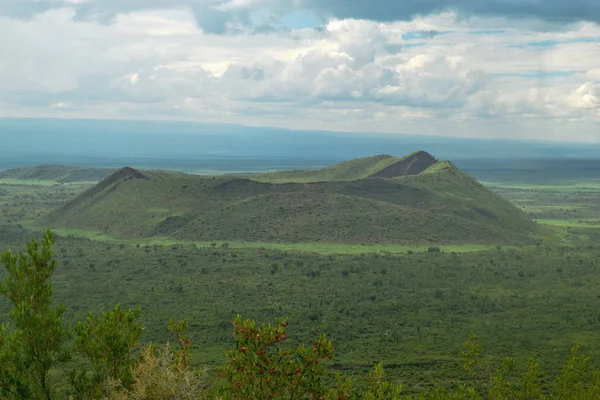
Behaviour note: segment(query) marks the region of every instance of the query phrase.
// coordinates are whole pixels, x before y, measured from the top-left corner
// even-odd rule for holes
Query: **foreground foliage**
[[[462,367],[471,380],[472,384],[460,384],[450,389],[440,386],[423,390],[417,394],[403,394],[403,386],[387,380],[383,364],[377,364],[366,379],[351,379],[340,374],[333,377],[331,370],[334,348],[325,335],[318,335],[311,346],[288,344],[287,321],[283,320],[274,325],[259,325],[238,315],[233,323],[234,348],[226,353],[226,364],[219,369],[220,380],[215,384],[209,384],[209,371],[194,369],[191,364],[191,340],[186,336],[187,322],[171,320],[169,330],[177,337],[176,346],[140,345],[143,329],[140,309],[125,310],[119,305],[101,315],[89,314],[85,320],[70,328],[63,320],[64,305],[54,306],[51,277],[57,267],[52,255],[53,234],[48,231],[40,243],[31,239],[23,252],[16,254],[5,252],[1,259],[7,274],[0,292],[12,305],[9,324],[3,325],[0,337],[0,394],[2,399],[89,399],[134,400],[265,399],[357,399],[372,400],[395,399],[473,399],[564,399],[569,400],[600,399],[600,371],[593,366],[590,358],[574,348],[554,383],[546,380],[537,361],[532,357],[521,370],[515,359],[507,358],[498,366],[487,358],[478,339],[473,334],[465,343],[461,353]],[[68,377],[69,384],[62,394],[57,388],[60,383],[60,372],[65,371],[74,356],[86,360],[85,367],[72,370]],[[70,342],[71,332],[75,334]]]
[[[245,321],[239,316],[233,321],[236,348],[226,353],[227,363],[218,373],[227,381],[223,391],[226,398],[239,399],[255,398],[260,399],[283,398],[288,399],[321,398],[326,394],[326,389],[321,383],[321,378],[328,373],[324,361],[333,357],[333,345],[323,334],[314,342],[312,347],[307,347],[302,344],[293,349],[281,347],[277,345],[287,339],[286,330],[287,322],[283,321],[275,326],[263,325],[259,327],[252,321]]]
[[[518,365],[525,367],[528,356],[536,355],[548,381],[555,379],[572,345],[579,344],[584,352],[596,360],[600,359],[597,343],[600,278],[598,274],[598,248],[579,247],[567,248],[536,247],[519,249],[505,248],[466,254],[453,254],[446,250],[439,253],[327,255],[265,249],[245,250],[218,245],[214,248],[178,245],[140,246],[92,241],[79,238],[57,236],[54,248],[57,267],[52,279],[55,301],[66,304],[65,321],[72,326],[86,319],[88,310],[99,316],[119,303],[127,310],[139,306],[144,311],[139,319],[146,328],[140,344],[174,341],[168,330],[169,318],[189,319],[193,365],[209,365],[212,370],[223,363],[223,355],[232,345],[231,322],[237,314],[251,316],[258,321],[276,321],[279,315],[290,318],[292,342],[311,343],[318,333],[326,333],[336,346],[334,369],[353,377],[366,376],[374,364],[383,362],[390,379],[404,383],[404,393],[414,394],[439,383],[447,387],[471,380],[459,367],[461,344],[471,331],[477,333],[491,361],[500,364],[504,355],[513,355]],[[0,248],[18,249],[26,243],[22,238],[9,243],[0,229]],[[9,302],[0,297],[0,321],[8,321]],[[71,369],[84,366],[77,352]]]
[[[3,253],[0,259],[8,274],[3,284],[0,284],[0,294],[8,298],[13,307],[9,315],[10,326],[2,324],[0,340],[0,394],[2,398],[13,397],[23,399],[54,399],[57,395],[51,373],[58,363],[67,359],[69,355],[65,348],[69,335],[63,321],[63,316],[65,309],[63,305],[53,306],[51,277],[56,267],[56,262],[52,260],[52,245],[55,237],[48,231],[41,244],[33,240],[27,244],[24,252],[13,254],[9,251]]]
[[[79,322],[75,328],[76,336],[74,349],[88,360],[91,366],[90,374],[85,370],[78,371],[73,370],[70,375],[70,380],[79,397],[99,397],[106,392],[102,385],[106,380],[117,382],[129,388],[133,382],[132,369],[136,366],[136,361],[133,357],[133,353],[139,346],[139,342],[143,329],[139,319],[141,311],[137,309],[125,311],[118,304],[113,311],[104,313],[102,317],[89,313],[85,322]]]

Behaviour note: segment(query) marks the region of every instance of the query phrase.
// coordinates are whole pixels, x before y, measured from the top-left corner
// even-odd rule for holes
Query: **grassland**
[[[495,187],[503,189],[514,189],[531,191],[534,190],[538,190],[554,192],[575,192],[585,190],[600,190],[600,181],[586,181],[570,180],[568,181],[563,181],[555,183],[536,184],[518,183],[488,182],[482,180],[482,184],[491,187]]]
[[[230,321],[237,313],[263,321],[270,321],[282,316],[290,317],[290,337],[308,342],[318,332],[324,332],[335,342],[338,366],[364,374],[376,360],[384,362],[391,376],[399,382],[412,382],[420,387],[433,385],[438,376],[450,384],[462,378],[457,364],[460,345],[470,332],[476,332],[493,361],[510,354],[522,360],[533,354],[544,360],[546,370],[556,371],[573,344],[581,344],[589,354],[599,357],[600,350],[596,345],[600,319],[598,315],[600,279],[597,274],[597,247],[497,249],[467,253],[362,254],[334,255],[260,248],[204,247],[189,245],[133,245],[95,241],[64,236],[56,245],[56,257],[59,265],[54,284],[58,297],[67,304],[69,321],[81,318],[87,310],[108,310],[114,303],[142,306],[149,335],[144,340],[162,342],[168,339],[166,327],[169,318],[189,318],[197,356],[196,363],[212,366],[222,363],[224,350],[231,344]],[[15,247],[27,234],[2,232],[2,248]],[[13,243],[6,243],[9,236],[17,237]],[[0,314],[7,307],[0,304]]]
[[[537,185],[533,184],[528,186],[521,184],[516,185],[511,183],[500,184],[495,183],[489,187],[506,198],[533,218],[540,222],[554,225],[583,224],[592,226],[600,214],[600,205],[597,200],[600,195],[600,186],[597,181],[582,182],[575,179],[551,184]]]
[[[535,221],[540,224],[547,225],[565,227],[593,228],[600,228],[600,219],[573,220],[557,219],[536,219]]]
[[[371,244],[318,243],[285,243],[263,242],[233,241],[190,241],[180,240],[169,237],[155,237],[135,239],[123,239],[98,231],[73,228],[57,228],[52,231],[64,237],[74,237],[109,243],[124,243],[128,245],[162,245],[166,246],[179,244],[207,248],[223,247],[241,249],[270,249],[283,251],[306,252],[312,252],[322,254],[361,254],[374,253],[389,254],[403,254],[421,252],[431,252],[434,248],[444,252],[454,252],[458,253],[491,250],[499,246],[493,245],[465,244],[432,246],[426,245]],[[23,220],[20,225],[30,231],[43,231],[44,226],[35,221]]]
[[[98,168],[90,168],[54,165],[39,165],[39,166],[11,169],[0,171],[0,182],[5,183],[17,182],[20,184],[47,184],[77,182],[98,182],[116,171],[114,169]]]
[[[254,180],[262,182],[279,183],[288,183],[292,182],[299,183],[322,182],[333,181],[347,181],[366,178],[391,165],[401,160],[395,157],[384,155],[382,156],[372,157],[344,162],[319,170],[302,170],[275,172],[247,176]]]
[[[466,244],[462,246],[385,244],[294,243],[229,240],[203,240],[193,241],[161,236],[123,239],[93,230],[62,228],[56,250],[58,268],[54,286],[59,298],[66,304],[70,322],[82,317],[89,310],[108,310],[116,303],[141,306],[149,333],[144,340],[162,342],[168,339],[166,328],[169,318],[189,318],[198,365],[209,365],[214,376],[214,367],[223,363],[223,351],[231,345],[231,319],[237,314],[267,322],[286,316],[290,317],[290,338],[306,342],[319,332],[328,334],[336,348],[335,368],[362,375],[375,361],[383,361],[393,381],[406,384],[407,393],[437,384],[453,386],[464,378],[457,363],[461,345],[471,331],[478,335],[489,359],[498,363],[503,356],[514,355],[521,361],[534,354],[552,377],[574,344],[582,345],[584,351],[599,360],[598,332],[600,328],[600,277],[597,273],[600,232],[594,225],[575,221],[594,221],[600,218],[600,192],[592,186],[572,191],[555,186],[573,186],[568,183],[519,188],[494,186],[493,190],[542,223],[550,223],[537,244],[517,247]],[[0,248],[19,248],[26,239],[44,226],[39,224],[50,211],[69,202],[91,185],[0,185]],[[470,181],[441,180],[436,185],[448,198],[464,200],[464,191],[455,184],[477,185]],[[143,211],[152,215],[174,211],[155,203]],[[404,179],[406,184],[417,186],[429,178],[416,176]],[[7,304],[0,302],[0,315],[6,314]],[[430,246],[440,247],[441,252],[427,252]],[[228,178],[215,178],[215,182],[226,182]],[[182,189],[176,180],[172,188]],[[440,171],[428,175],[435,178]]]
[[[0,185],[9,185],[22,186],[26,185],[31,186],[50,186],[59,185],[60,183],[54,180],[46,180],[26,179],[4,178],[0,178]]]
[[[49,184],[45,181],[27,180],[23,181],[13,181],[0,183],[0,223],[6,224],[13,223],[18,223],[29,220],[38,220],[42,218],[52,210],[62,205],[66,202],[79,194],[93,185],[93,183]]]

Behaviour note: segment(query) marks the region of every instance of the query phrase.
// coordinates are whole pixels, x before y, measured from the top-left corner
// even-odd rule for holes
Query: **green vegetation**
[[[0,260],[6,271],[7,276],[0,288],[0,294],[10,301],[12,308],[9,315],[11,326],[2,323],[0,331],[0,393],[3,399],[15,400],[34,399],[50,400],[64,398],[58,389],[60,372],[72,356],[68,344],[70,330],[63,321],[65,307],[61,304],[53,308],[53,289],[51,278],[56,268],[56,263],[52,258],[52,245],[55,239],[52,233],[47,231],[41,244],[34,240],[29,241],[24,251],[14,255],[9,251],[2,253]],[[140,310],[124,312],[118,305],[113,311],[104,314],[102,318],[89,314],[85,323],[81,322],[75,327],[76,337],[74,350],[84,355],[89,362],[90,378],[86,369],[79,371],[73,370],[70,375],[71,391],[76,399],[87,399],[114,398],[113,393],[134,389],[134,370],[145,361],[133,355],[144,327],[138,323]],[[171,362],[178,375],[187,374],[186,343]],[[172,324],[180,340],[186,327],[184,323]],[[151,347],[144,354],[152,356],[155,349]]]
[[[116,171],[114,169],[94,168],[75,167],[55,165],[39,165],[39,166],[11,169],[0,171],[0,183],[39,184],[49,184],[79,182],[97,182],[105,178]]]
[[[382,178],[391,178],[418,174],[437,164],[437,160],[427,153],[420,151],[401,158],[394,157],[389,155],[381,155],[346,161],[323,169],[313,171],[307,170],[284,171],[252,175],[248,177],[257,181],[275,183],[306,183],[317,182],[348,181],[379,177]],[[441,162],[442,165],[446,163]]]
[[[557,192],[575,192],[583,190],[600,190],[600,182],[596,181],[585,181],[571,180],[569,181],[564,181],[553,183],[542,184],[516,183],[488,182],[481,182],[487,186],[504,189],[531,190],[539,190]]]
[[[275,362],[264,367],[287,373],[286,362],[303,343],[313,343],[324,334],[334,347],[333,359],[318,360],[327,367],[318,382],[327,397],[360,399],[393,398],[451,399],[597,398],[596,360],[600,360],[597,335],[600,328],[598,260],[600,233],[595,224],[600,217],[600,190],[577,179],[545,185],[510,187],[494,186],[492,194],[448,162],[439,162],[417,175],[394,178],[305,184],[272,184],[228,177],[202,177],[146,171],[123,176],[103,188],[83,183],[65,185],[0,184],[0,248],[20,248],[33,236],[43,240],[40,230],[56,208],[72,206],[80,194],[100,201],[85,204],[98,216],[98,227],[66,226],[56,230],[53,284],[54,304],[66,304],[62,322],[73,335],[64,346],[72,357],[60,357],[48,376],[60,395],[89,396],[93,393],[110,394],[112,399],[164,399],[235,398],[235,391],[226,390],[228,379],[218,377],[219,370],[228,366],[227,351],[237,354],[243,345],[231,337],[231,322],[239,314],[270,322],[287,315],[286,340],[271,345],[269,351],[289,350],[291,356],[268,358]],[[199,240],[158,233],[125,237],[118,218],[146,218],[152,227],[168,218],[188,218],[195,206],[215,213],[213,220],[228,222],[229,207],[245,204],[254,196],[263,200],[285,186],[313,188],[309,195],[318,198],[320,188],[345,188],[351,197],[364,198],[376,190],[377,206],[399,197],[416,203],[424,192],[426,200],[465,214],[484,203],[512,218],[527,216],[545,225],[531,245],[518,235],[513,238],[516,245],[478,244],[468,238],[458,244],[445,244],[434,236],[430,242],[308,241],[291,242],[261,235],[254,240],[232,240],[229,235],[244,226],[255,229],[242,215],[239,226],[219,238],[213,230]],[[116,354],[130,374],[107,376],[108,359],[93,361],[111,331],[126,344]],[[0,297],[0,321],[9,321],[12,303]],[[137,185],[140,194],[132,205],[117,199],[134,192],[128,185]],[[489,227],[501,224],[472,212],[469,218]],[[17,356],[12,344],[0,356],[0,365]],[[249,209],[281,222],[256,201]],[[458,226],[448,227],[443,235],[465,235]],[[143,336],[128,335],[128,327],[143,327]],[[84,332],[94,332],[87,347],[81,346]],[[177,322],[168,323],[170,319],[189,321],[189,333]],[[275,386],[263,385],[262,390],[279,390],[286,385],[280,382]],[[514,213],[498,195],[524,211]],[[10,323],[4,334],[15,339],[14,324]],[[437,233],[441,225],[433,222],[424,228]],[[286,195],[299,202],[303,198],[291,189]],[[120,314],[133,324],[114,324]],[[0,382],[8,374],[12,369],[0,367]],[[474,331],[479,339],[460,345]],[[33,382],[20,375],[21,389]],[[98,228],[116,223],[115,232]],[[581,350],[569,355],[572,346],[581,346]],[[304,394],[315,388],[307,383]],[[277,324],[263,331],[279,330]],[[498,227],[511,233],[511,226]],[[361,212],[376,215],[364,207]]]
[[[600,220],[596,219],[592,219],[584,220],[581,219],[577,220],[550,219],[536,219],[535,221],[540,224],[556,226],[569,227],[600,228]]]
[[[453,167],[453,164],[448,161],[439,161],[429,167],[422,172],[423,173],[435,173],[441,170],[451,168]]]
[[[0,178],[0,184],[5,185],[17,185],[22,186],[20,185],[39,186],[50,186],[59,185],[58,181],[50,180],[41,180],[27,179],[25,180],[9,178]]]
[[[405,173],[416,166],[419,172],[436,161],[425,153],[417,153],[378,171],[385,174],[393,167],[391,178],[375,177],[368,179],[307,183],[267,183],[254,180],[226,177],[208,177],[160,172],[140,172],[127,167],[119,171],[54,212],[44,223],[56,229],[73,228],[100,232],[123,239],[161,237],[198,242],[219,240],[230,241],[304,243],[312,242],[364,244],[401,244],[405,245],[442,244],[512,244],[532,243],[534,234],[541,229],[523,213],[448,162],[441,164],[435,171],[414,175],[397,175],[398,171]]]
[[[600,370],[591,367],[590,358],[581,355],[576,346],[551,385],[544,379],[540,366],[534,358],[529,358],[524,369],[519,369],[519,360],[509,357],[498,363],[485,356],[479,340],[472,333],[460,353],[460,366],[469,378],[468,383],[449,388],[437,384],[430,389],[418,388],[415,394],[405,394],[403,385],[386,380],[383,363],[376,363],[366,382],[339,374],[332,381],[334,346],[324,333],[317,333],[312,345],[288,344],[287,319],[275,325],[257,324],[238,315],[233,322],[234,347],[226,353],[225,365],[218,369],[219,379],[210,385],[207,372],[190,367],[191,341],[185,333],[188,327],[186,320],[170,321],[169,329],[176,337],[180,347],[173,351],[169,344],[161,348],[148,344],[138,351],[142,328],[139,309],[124,311],[119,305],[101,317],[89,313],[85,322],[77,323],[75,344],[72,350],[68,342],[68,326],[63,322],[64,306],[53,307],[53,289],[51,278],[56,268],[56,261],[52,260],[54,236],[47,231],[41,244],[33,240],[27,244],[25,253],[14,255],[9,251],[2,254],[2,263],[8,275],[0,291],[13,304],[9,315],[14,327],[2,326],[0,333],[0,393],[6,400],[39,399],[101,399],[146,399],[151,400],[180,399],[197,400],[215,398],[224,399],[354,399],[358,400],[411,399],[550,399],[557,398],[571,400],[600,398]],[[88,366],[69,373],[69,385],[62,394],[58,389],[60,372],[67,368],[73,350],[85,356]]]
[[[39,184],[35,181],[24,181],[24,184],[20,183],[11,183],[9,184],[0,182],[0,223],[5,224],[17,224],[31,222],[35,220],[40,220],[52,210],[64,204],[67,200],[71,199],[93,185],[87,183],[59,184],[54,183],[50,185],[44,184]]]
[[[600,280],[597,274],[597,247],[588,248],[592,241],[580,247],[552,247],[504,248],[470,253],[430,252],[397,254],[320,255],[314,253],[265,249],[240,249],[220,244],[204,247],[183,244],[141,246],[93,241],[75,237],[58,237],[55,246],[57,265],[54,282],[57,300],[66,303],[65,319],[71,323],[85,319],[88,311],[96,313],[111,309],[120,302],[124,309],[142,308],[141,320],[149,329],[143,340],[162,344],[169,340],[168,323],[169,318],[189,319],[195,365],[219,366],[223,361],[223,354],[231,345],[230,321],[238,314],[251,315],[264,322],[288,315],[294,337],[304,342],[313,340],[315,334],[325,333],[336,346],[335,369],[366,374],[375,361],[384,363],[391,379],[404,383],[404,393],[413,393],[423,388],[432,388],[439,376],[448,386],[464,379],[458,371],[460,344],[471,332],[476,332],[484,343],[490,359],[498,363],[508,354],[523,363],[529,355],[537,355],[550,377],[554,376],[572,345],[579,344],[596,359],[600,358],[600,351],[595,344],[600,322],[597,311]],[[3,248],[19,246],[29,235],[26,230],[0,231]],[[9,312],[8,305],[0,301],[0,316]]]
[[[57,234],[62,236],[77,237],[104,242],[133,245],[142,245],[146,246],[157,245],[167,246],[180,244],[201,247],[229,247],[239,249],[271,249],[284,251],[307,252],[313,252],[323,254],[343,254],[390,253],[427,252],[432,245],[371,244],[353,244],[320,242],[298,243],[231,241],[218,240],[210,241],[188,241],[165,237],[155,236],[147,238],[122,239],[97,231],[73,228],[58,228],[52,230]],[[458,253],[489,250],[497,247],[496,245],[478,244],[458,244],[456,245],[441,245],[437,246],[441,251]],[[24,221],[21,225],[29,230],[41,230],[43,226],[31,221]]]
[[[69,335],[63,323],[64,305],[53,306],[51,277],[55,270],[56,263],[52,258],[53,235],[48,232],[40,246],[35,240],[27,244],[25,251],[13,255],[10,251],[2,253],[0,260],[7,273],[4,283],[0,285],[0,294],[7,298],[13,306],[9,316],[12,327],[2,324],[0,339],[0,394],[5,398],[27,399],[32,398],[49,400],[58,397],[50,374],[58,363],[67,359],[68,355],[64,348]]]
[[[522,185],[506,184],[493,186],[493,190],[501,195],[523,210],[532,218],[537,220],[541,223],[555,225],[571,225],[575,224],[593,228],[600,215],[600,207],[598,201],[600,194],[600,188],[597,181],[584,182],[574,179],[546,185]]]
[[[126,311],[118,305],[112,311],[103,313],[102,317],[89,313],[85,322],[79,322],[75,328],[76,337],[74,350],[87,359],[91,367],[91,372],[73,370],[70,377],[71,383],[80,396],[96,398],[107,394],[102,392],[102,385],[106,379],[118,382],[126,387],[130,387],[134,382],[132,370],[135,366],[133,355],[133,350],[137,348],[144,328],[139,321],[141,310],[138,308]]]

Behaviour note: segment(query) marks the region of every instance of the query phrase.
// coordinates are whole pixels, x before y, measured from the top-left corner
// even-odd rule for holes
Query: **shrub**
[[[328,373],[323,361],[333,357],[333,346],[324,335],[319,336],[310,348],[302,344],[293,349],[282,345],[287,338],[286,333],[287,321],[281,321],[276,326],[266,325],[257,326],[254,321],[242,320],[241,316],[237,316],[233,323],[234,329],[235,348],[227,353],[226,365],[220,369],[219,375],[226,381],[223,392],[226,398],[235,399],[320,399],[327,393],[320,379]]]

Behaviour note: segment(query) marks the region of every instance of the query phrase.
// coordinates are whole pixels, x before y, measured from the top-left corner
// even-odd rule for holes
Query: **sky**
[[[402,133],[461,137],[600,142],[600,0],[131,0],[0,0],[0,117],[89,118],[198,121],[311,130]]]

